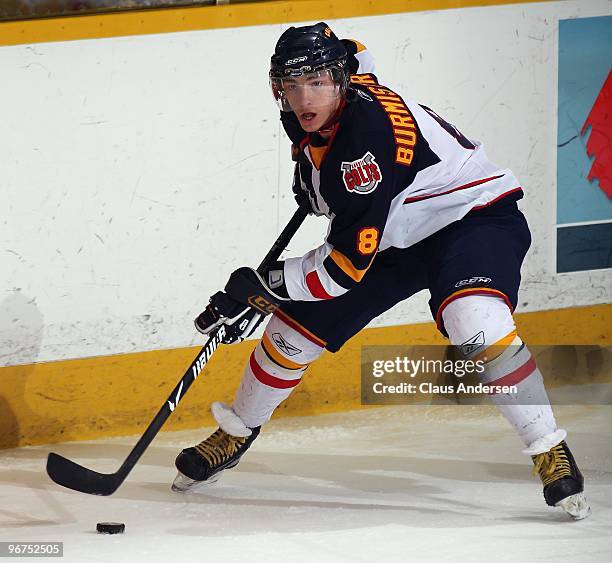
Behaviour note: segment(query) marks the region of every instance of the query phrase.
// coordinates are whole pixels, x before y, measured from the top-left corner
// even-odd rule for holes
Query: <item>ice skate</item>
[[[574,458],[565,441],[561,442],[546,452],[531,456],[534,464],[533,474],[539,474],[544,486],[543,492],[546,503],[550,506],[560,507],[577,521],[590,515],[591,511],[585,496],[583,486],[584,479],[576,464]]]
[[[184,449],[177,457],[175,462],[178,472],[172,485],[172,490],[178,492],[185,492],[215,483],[220,477],[223,471],[234,467],[238,464],[239,460],[259,434],[261,427],[247,428],[231,408],[220,403],[214,403],[211,410],[220,427],[207,439],[192,447]]]

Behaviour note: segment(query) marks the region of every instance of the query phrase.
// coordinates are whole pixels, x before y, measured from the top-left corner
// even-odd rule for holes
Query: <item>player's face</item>
[[[301,76],[282,79],[282,86],[288,102],[297,117],[302,128],[307,132],[318,131],[330,118],[339,106],[340,100],[339,86],[332,78],[328,72],[319,72]]]

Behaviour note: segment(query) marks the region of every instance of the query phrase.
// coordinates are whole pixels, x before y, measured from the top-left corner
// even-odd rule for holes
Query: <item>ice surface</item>
[[[49,480],[44,469],[47,451],[53,450],[98,471],[114,472],[136,441],[134,437],[0,451],[0,541],[64,541],[64,562],[205,562],[430,561],[612,561],[612,406],[560,407],[556,409],[558,424],[568,430],[568,442],[586,478],[586,492],[594,513],[589,519],[574,523],[560,510],[545,506],[538,479],[531,478],[531,460],[519,452],[522,446],[505,421],[489,406],[407,406],[271,421],[237,468],[226,473],[217,484],[204,491],[187,495],[169,491],[175,472],[172,461],[179,450],[206,437],[212,429],[160,434],[121,488],[111,497],[93,497],[63,489]],[[127,531],[121,536],[96,535],[95,526],[100,521],[125,522]]]

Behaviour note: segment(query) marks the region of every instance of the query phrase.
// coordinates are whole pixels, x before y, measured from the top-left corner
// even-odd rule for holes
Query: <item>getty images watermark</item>
[[[468,375],[485,373],[485,360],[477,360],[429,359],[422,357],[415,359],[405,356],[397,356],[393,359],[383,360],[373,360],[372,365],[372,376],[380,380],[373,383],[372,389],[375,394],[395,393],[414,394],[421,393],[426,394],[437,393],[442,394],[471,393],[484,393],[488,394],[507,393],[516,393],[518,388],[514,385],[486,385],[481,382],[474,384],[461,380],[457,383],[447,384],[437,384],[427,378],[428,376],[442,374],[452,374],[458,378],[462,378]],[[403,381],[387,384],[381,379],[390,374],[395,375],[405,375],[414,381]]]
[[[518,388],[516,383],[498,384],[489,380],[486,371],[486,354],[466,358],[459,350],[450,346],[438,345],[409,346],[362,346],[361,369],[361,404],[371,405],[424,403],[429,404],[480,404],[488,402],[492,395],[496,395],[496,403],[516,404]],[[530,352],[544,377],[546,388],[520,399],[531,404],[600,404],[612,404],[612,350],[610,346],[539,346],[529,347]]]

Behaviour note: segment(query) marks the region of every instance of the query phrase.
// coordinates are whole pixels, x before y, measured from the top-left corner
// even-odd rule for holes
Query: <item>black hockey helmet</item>
[[[296,76],[330,67],[334,65],[346,68],[347,52],[345,47],[326,23],[320,22],[314,25],[299,27],[291,27],[283,33],[276,44],[275,51],[271,59],[270,77],[281,78],[289,76]]]
[[[282,80],[287,78],[300,76],[321,71],[327,71],[338,86],[338,92],[343,95],[348,85],[350,72],[347,62],[347,52],[345,46],[325,22],[320,22],[314,25],[299,27],[291,27],[282,34],[276,45],[274,53],[271,58],[270,73],[270,82],[274,96],[282,110],[291,111],[284,96]]]

